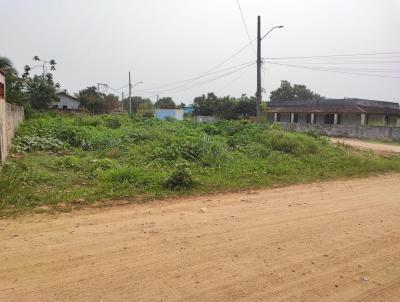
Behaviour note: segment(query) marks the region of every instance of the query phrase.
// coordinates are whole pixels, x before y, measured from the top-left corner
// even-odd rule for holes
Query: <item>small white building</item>
[[[184,110],[182,109],[155,109],[155,117],[159,119],[164,120],[168,118],[171,118],[179,120],[183,120],[184,118]]]
[[[71,96],[65,92],[61,92],[57,94],[57,96],[59,100],[57,103],[53,103],[49,106],[54,109],[71,110],[78,110],[80,106],[80,101],[76,98]]]

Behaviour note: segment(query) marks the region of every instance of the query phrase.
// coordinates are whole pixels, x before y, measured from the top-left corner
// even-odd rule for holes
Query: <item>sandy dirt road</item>
[[[370,142],[361,140],[344,138],[331,138],[330,140],[334,143],[341,143],[360,149],[370,150],[378,152],[399,153],[400,155],[400,145],[393,145],[381,143]]]
[[[0,301],[255,301],[400,301],[400,174],[371,177],[372,178],[293,186],[284,188],[227,194],[104,209],[88,209],[54,216],[37,215],[13,219],[0,220]]]

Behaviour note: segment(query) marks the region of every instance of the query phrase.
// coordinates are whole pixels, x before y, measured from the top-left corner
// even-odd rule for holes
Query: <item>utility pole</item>
[[[132,110],[131,95],[131,87],[132,89],[131,80],[131,74],[129,71],[129,113],[132,114]]]
[[[261,70],[262,66],[261,51],[261,40],[262,42],[261,33],[261,18],[262,17],[258,16],[257,29],[257,85],[256,100],[257,98],[256,107],[256,112],[257,122],[260,123],[261,119],[261,106],[262,97],[261,76]]]

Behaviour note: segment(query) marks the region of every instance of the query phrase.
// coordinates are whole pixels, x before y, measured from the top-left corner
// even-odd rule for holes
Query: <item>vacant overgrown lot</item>
[[[38,114],[20,126],[14,141],[12,154],[0,173],[0,213],[5,214],[39,206],[61,204],[65,209],[72,203],[85,203],[122,197],[137,201],[191,193],[203,193],[251,188],[327,179],[334,177],[364,175],[375,172],[400,171],[400,157],[385,157],[366,152],[359,152],[330,144],[323,138],[314,135],[288,133],[269,125],[259,125],[242,121],[224,121],[213,124],[197,124],[187,121],[160,121],[153,119],[135,119],[126,115],[116,116],[111,115],[95,116],[82,115],[70,116],[51,112]]]

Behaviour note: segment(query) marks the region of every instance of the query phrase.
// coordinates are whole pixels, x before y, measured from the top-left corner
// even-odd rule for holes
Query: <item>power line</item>
[[[186,86],[195,81],[202,78],[207,77],[211,75],[221,73],[221,72],[233,69],[244,66],[248,66],[253,64],[256,62],[253,60],[234,66],[222,69],[205,74],[192,78],[183,81],[175,82],[177,84],[185,83],[183,85],[179,85],[175,87],[163,89],[149,89],[151,88],[141,90],[137,90],[137,92],[161,92],[173,90],[179,88]],[[164,86],[160,86],[156,88],[159,88]]]
[[[336,69],[334,68],[324,67],[306,66],[302,65],[288,64],[274,62],[270,61],[266,61],[267,64],[271,64],[276,65],[290,67],[306,69],[316,71],[324,71],[328,72],[339,73],[357,75],[373,77],[390,78],[396,78],[400,79],[400,77],[386,75],[376,74],[370,74],[366,73],[349,71]]]
[[[389,55],[396,55],[393,57],[397,57],[400,56],[400,51],[395,51],[397,52],[391,52],[371,53],[364,53],[346,54],[328,55],[308,56],[287,57],[268,57],[264,59],[273,60],[294,59],[300,59],[319,58],[329,58],[350,57],[360,57],[365,58],[366,56],[376,58],[376,56]]]
[[[160,91],[158,91],[158,93],[171,92],[176,92],[174,93],[180,92],[199,87],[212,82],[216,81],[220,79],[236,73],[242,70],[247,69],[254,65],[256,63],[254,62],[240,68],[223,74],[218,76],[193,85],[188,87],[187,85],[184,87],[177,87]],[[148,93],[144,93],[145,95],[152,94],[150,95],[155,95],[153,91]]]
[[[240,13],[241,17],[247,37],[252,47],[254,53],[256,56],[256,51],[251,38],[249,32],[245,19],[243,13],[239,0],[236,0]]]
[[[249,69],[247,68],[243,70],[239,75],[229,82],[224,86],[220,89],[216,91],[216,94],[218,94],[222,91],[224,90],[238,80],[245,74],[247,73]],[[249,67],[252,66],[251,64]]]
[[[189,84],[195,80],[202,77],[209,75],[212,72],[225,64],[231,60],[236,56],[242,52],[248,47],[252,44],[248,43],[234,53],[229,57],[220,63],[216,65],[212,68],[203,73],[196,77],[188,79],[170,83],[162,85],[151,87],[146,89],[146,91],[148,90],[152,90],[170,86],[183,83]],[[256,39],[254,39],[250,42],[252,42]]]

